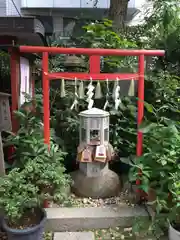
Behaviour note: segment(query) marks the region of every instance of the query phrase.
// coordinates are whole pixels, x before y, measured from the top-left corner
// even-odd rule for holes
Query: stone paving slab
[[[94,233],[92,232],[56,232],[58,233],[54,233],[54,240],[95,240]]]
[[[104,229],[113,227],[127,227],[132,225],[135,217],[139,217],[147,219],[148,215],[145,209],[141,207],[137,206],[134,207],[124,204],[116,206],[112,205],[105,207],[98,207],[76,208],[50,208],[46,209],[47,215],[47,219],[46,230],[54,232],[75,231],[87,230],[98,229]]]

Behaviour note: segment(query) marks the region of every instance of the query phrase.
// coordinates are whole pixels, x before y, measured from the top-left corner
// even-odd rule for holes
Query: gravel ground
[[[77,197],[73,194],[71,194],[68,200],[63,203],[64,204],[59,204],[51,203],[50,206],[53,207],[101,207],[113,204],[113,205],[116,204],[118,205],[126,203],[129,205],[135,205],[132,203],[127,199],[122,199],[122,197],[120,196],[110,198],[102,199],[83,198],[79,198]]]
[[[118,196],[109,198],[101,199],[83,198],[78,197],[73,194],[70,194],[70,195],[67,201],[66,201],[62,204],[58,204],[52,203],[51,202],[50,207],[100,207],[109,205],[114,204],[120,205],[125,203],[129,205],[133,205],[137,202],[137,198],[135,193],[132,190],[130,191],[128,186],[125,186],[124,190],[120,193],[119,194]]]

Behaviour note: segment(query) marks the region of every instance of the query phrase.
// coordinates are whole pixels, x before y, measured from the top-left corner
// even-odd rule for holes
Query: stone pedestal
[[[72,189],[73,193],[81,197],[102,198],[112,197],[117,195],[121,189],[121,185],[120,180],[117,174],[114,172],[108,169],[108,163],[94,162],[90,163],[80,163],[80,167],[79,170],[72,173],[71,174],[74,184],[73,183]]]
[[[108,163],[94,162],[90,162],[92,163],[80,163],[79,166],[79,170],[86,175],[86,176],[91,178],[92,177],[97,177],[101,175],[106,173],[108,170]]]

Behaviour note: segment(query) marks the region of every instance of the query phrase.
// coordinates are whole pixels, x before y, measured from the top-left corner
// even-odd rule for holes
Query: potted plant
[[[38,142],[34,142],[34,146],[36,154],[33,160],[31,153],[28,158],[28,152],[22,156],[26,158],[23,168],[15,168],[9,172],[7,176],[0,178],[0,208],[4,210],[5,217],[3,221],[3,226],[8,235],[8,240],[25,239],[40,240],[42,236],[46,215],[45,211],[43,209],[44,200],[63,201],[67,198],[67,188],[69,185],[69,176],[64,173],[65,170],[61,162],[63,159],[64,153],[61,152],[57,145],[52,142],[50,148],[41,141]]]
[[[39,192],[39,188],[34,184],[30,182],[27,182],[26,175],[23,171],[18,170],[20,169],[15,168],[5,177],[0,179],[0,194],[1,196],[0,201],[0,205],[1,209],[3,209],[5,217],[3,220],[2,225],[4,229],[7,233],[9,240],[17,240],[21,239],[38,240],[42,239],[43,229],[44,229],[44,225],[46,218],[46,214],[42,207],[43,197]]]
[[[177,165],[178,170],[177,172],[171,175],[171,182],[170,187],[171,185],[171,190],[172,208],[169,210],[171,210],[169,213],[169,240],[176,240],[180,239],[180,171],[178,166]]]

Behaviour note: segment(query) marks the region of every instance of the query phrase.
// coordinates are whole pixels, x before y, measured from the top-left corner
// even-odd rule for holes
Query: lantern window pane
[[[104,132],[104,141],[109,141],[109,129],[105,129]]]
[[[81,123],[80,121],[81,127],[86,129],[87,127],[88,118],[81,118]]]
[[[91,118],[90,121],[90,129],[95,129],[93,130],[97,129],[100,129],[101,123],[101,118]]]
[[[81,131],[81,141],[84,142],[86,141],[86,129],[82,128]]]
[[[104,128],[108,128],[109,126],[109,117],[105,117],[103,120],[104,124]]]
[[[100,136],[99,130],[90,130],[90,140],[94,140],[93,139],[99,140]]]

